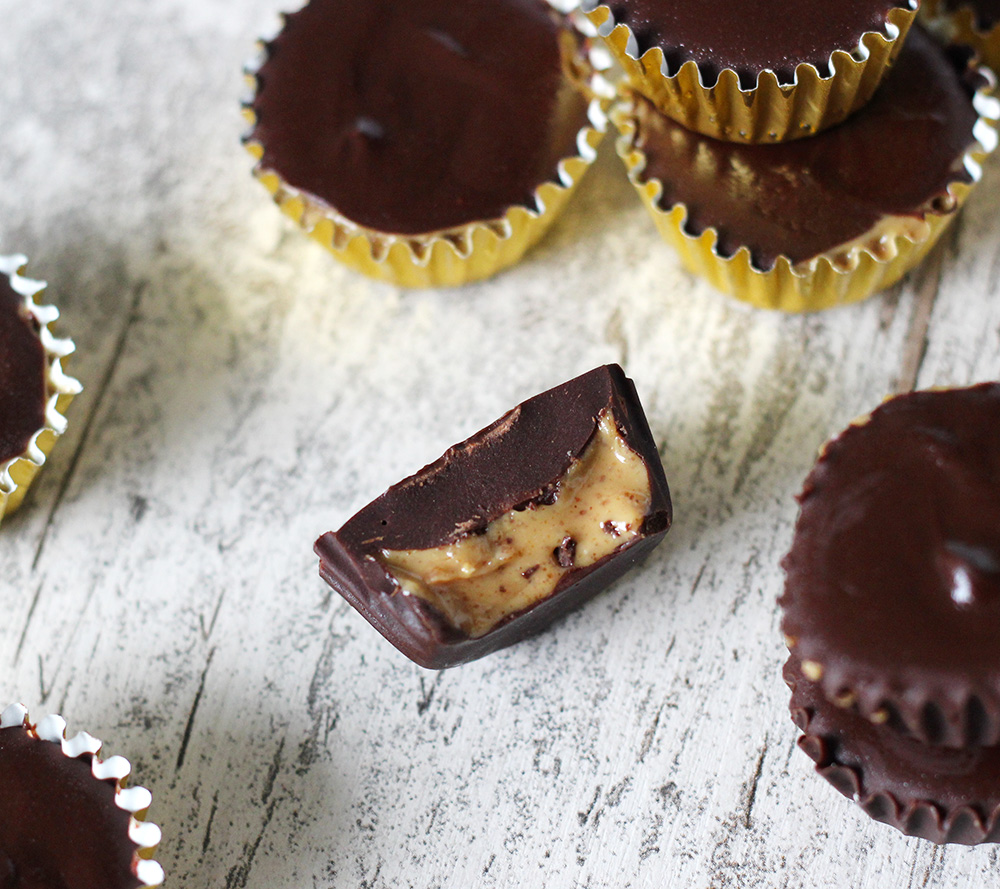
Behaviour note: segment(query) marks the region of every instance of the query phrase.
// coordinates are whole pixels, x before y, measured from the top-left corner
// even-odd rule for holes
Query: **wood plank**
[[[777,599],[796,510],[794,497],[822,441],[899,389],[996,377],[1000,346],[1000,231],[996,164],[952,237],[924,268],[886,296],[818,316],[789,317],[749,310],[687,276],[657,238],[607,146],[564,220],[524,264],[493,281],[450,292],[405,293],[351,275],[290,227],[248,175],[250,162],[238,144],[239,67],[274,4],[184,0],[1,2],[18,73],[1,84],[0,173],[0,249],[30,253],[81,352],[72,366],[88,388],[72,409],[70,429],[20,515],[4,524],[0,699],[22,699],[36,715],[58,710],[132,759],[137,780],[151,787],[169,885],[244,887],[398,887],[543,885],[555,887],[983,886],[997,873],[996,849],[937,848],[874,823],[812,773],[788,717]],[[436,675],[409,664],[317,579],[310,543],[381,491],[530,394],[605,361],[621,361],[637,382],[675,494],[676,526],[644,566],[540,637],[477,663]]]

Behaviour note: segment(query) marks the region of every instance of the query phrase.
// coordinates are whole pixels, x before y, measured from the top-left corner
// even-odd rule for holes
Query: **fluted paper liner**
[[[906,835],[923,838],[939,844],[950,843],[969,845],[1000,842],[1000,807],[983,813],[969,805],[946,808],[935,802],[924,799],[904,798],[886,789],[872,790],[867,787],[864,774],[859,768],[845,764],[837,760],[837,746],[813,728],[813,711],[808,707],[796,707],[793,700],[790,708],[792,720],[803,733],[798,739],[797,744],[815,763],[816,772],[842,794],[857,803],[866,814],[874,820],[888,824]],[[804,682],[793,655],[785,665],[784,678],[794,694],[796,683]],[[849,745],[851,739],[845,735],[844,742]]]
[[[70,737],[66,738],[66,721],[59,715],[49,715],[35,724],[30,722],[27,710],[22,704],[14,703],[0,711],[0,730],[22,726],[41,743],[58,743],[63,754],[70,759],[91,755],[91,771],[95,779],[101,781],[113,780],[115,784],[114,803],[121,809],[129,813],[128,837],[136,847],[132,863],[132,871],[143,887],[153,887],[161,885],[164,879],[163,869],[152,857],[161,838],[159,826],[145,820],[153,796],[146,788],[138,786],[127,787],[127,780],[131,772],[131,765],[127,759],[117,754],[101,760],[102,742],[84,731]],[[46,788],[39,788],[39,796],[44,796]]]
[[[984,29],[979,27],[975,12],[971,6],[959,3],[948,4],[941,0],[922,0],[919,15],[921,23],[935,36],[947,43],[953,43],[971,46],[983,63],[995,71],[1000,70],[1000,19],[991,27]],[[957,7],[952,10],[949,6]]]
[[[884,32],[864,32],[857,46],[832,52],[829,62],[830,75],[825,76],[811,63],[801,63],[796,67],[792,83],[783,85],[769,68],[759,72],[754,89],[741,88],[737,71],[723,67],[714,85],[706,86],[697,63],[691,59],[671,74],[662,47],[652,47],[639,56],[638,43],[629,25],[615,22],[612,9],[596,0],[584,0],[581,6],[595,24],[635,90],[647,96],[658,109],[687,128],[721,140],[753,143],[786,141],[810,136],[845,119],[870,99],[901,48],[917,10],[917,0],[907,0],[889,11]]]
[[[614,91],[599,73],[610,64],[596,46],[567,61],[568,75],[588,96],[588,123],[576,136],[577,154],[558,161],[557,180],[543,182],[534,190],[532,206],[513,205],[501,218],[475,221],[458,227],[416,235],[402,235],[384,232],[355,223],[321,200],[285,182],[277,172],[262,165],[263,146],[253,137],[256,118],[252,100],[259,86],[256,74],[267,59],[267,42],[261,40],[256,57],[244,67],[250,94],[243,102],[243,113],[250,126],[243,143],[256,161],[252,172],[288,216],[345,264],[373,278],[406,287],[456,286],[489,277],[516,262],[543,237],[568,201],[596,156],[597,148],[607,129],[606,111]],[[583,16],[571,15],[566,20],[582,32],[593,30]]]
[[[621,133],[615,145],[633,183],[664,240],[676,249],[688,270],[709,280],[715,287],[757,307],[792,312],[815,311],[858,301],[895,283],[926,256],[953,219],[976,183],[981,179],[983,159],[997,148],[996,122],[1000,119],[1000,101],[989,93],[996,81],[986,69],[980,69],[990,83],[975,94],[972,101],[979,117],[973,129],[974,143],[962,158],[962,166],[972,180],[968,183],[956,181],[912,216],[887,216],[868,233],[803,262],[793,263],[787,256],[779,256],[771,270],[759,270],[753,263],[749,248],[742,246],[731,256],[724,256],[717,251],[718,231],[710,226],[698,236],[687,231],[688,208],[681,202],[663,210],[658,205],[663,189],[660,179],[643,180],[646,157],[635,145],[634,99],[627,94],[612,110],[611,119]]]
[[[56,307],[36,304],[35,299],[44,289],[45,283],[24,277],[19,274],[28,260],[22,255],[0,256],[0,273],[8,276],[11,288],[23,298],[25,308],[38,324],[38,332],[46,357],[46,393],[45,425],[32,436],[26,449],[21,455],[0,463],[0,519],[18,508],[31,482],[43,464],[59,436],[66,430],[64,412],[73,398],[83,389],[77,380],[65,374],[61,363],[75,348],[71,340],[53,336],[48,326],[60,316]]]

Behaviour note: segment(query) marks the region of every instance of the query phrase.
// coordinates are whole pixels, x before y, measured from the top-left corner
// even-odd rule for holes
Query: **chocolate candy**
[[[105,889],[136,889],[149,884],[136,875],[138,844],[130,838],[130,813],[116,803],[116,780],[99,780],[93,775],[91,753],[73,757],[64,754],[60,744],[40,739],[26,724],[0,728],[0,797],[3,801],[3,812],[0,816],[0,886],[29,889],[72,889],[90,887]]]
[[[557,162],[577,154],[576,136],[587,123],[587,98],[574,88],[568,72],[575,37],[545,0],[478,0],[456,4],[453,0],[313,0],[287,17],[284,29],[268,46],[253,107],[257,122],[250,138],[263,146],[262,166],[355,223],[386,233],[422,234],[503,217],[512,205],[535,206],[534,191],[543,181],[558,180]]]
[[[955,746],[1000,744],[1000,384],[985,384],[965,389],[917,392],[892,399],[830,443],[805,483],[793,546],[784,563],[788,578],[781,603],[785,610],[782,627],[809,678],[819,683],[827,699],[847,701],[867,717],[885,721],[929,744]]]
[[[898,216],[889,231],[905,231],[907,218],[918,222],[932,209],[943,213],[951,202],[947,190],[953,183],[971,181],[961,158],[975,143],[973,128],[978,118],[971,96],[984,82],[966,69],[966,59],[951,57],[918,28],[913,28],[898,59],[873,99],[844,123],[810,138],[776,145],[746,145],[717,141],[688,131],[657,112],[647,100],[638,99],[636,145],[647,158],[641,181],[657,179],[664,183],[659,205],[664,211],[681,202],[689,209],[685,230],[695,236],[712,227],[718,231],[718,254],[729,257],[746,245],[757,269],[770,270],[780,255],[797,264],[848,246],[860,238],[877,244],[880,226]],[[899,175],[885,175],[888,158]]]
[[[325,534],[316,543],[321,575],[405,655],[424,667],[437,669],[470,661],[528,637],[606,587],[658,543],[671,525],[672,513],[668,487],[658,454],[633,384],[616,365],[599,368],[527,400],[414,475],[396,485],[351,518],[339,531]]]
[[[45,426],[46,388],[46,356],[39,334],[37,321],[26,311],[24,297],[13,290],[6,276],[0,275],[0,464],[22,455],[26,450],[33,436]]]
[[[784,676],[792,691],[790,706],[793,720],[804,733],[797,743],[815,761],[817,771],[847,797],[855,800],[873,819],[885,822],[904,833],[940,843],[974,844],[1000,841],[1000,747],[949,748],[925,744],[883,725],[875,724],[850,709],[839,707],[827,701],[818,685],[803,679],[800,665],[794,655],[784,668]]]
[[[743,88],[754,88],[759,71],[772,69],[783,83],[793,82],[796,64],[810,63],[828,77],[830,56],[835,51],[854,52],[865,32],[884,33],[891,9],[910,6],[901,0],[856,0],[834,3],[823,0],[742,0],[713,0],[691,3],[662,0],[601,0],[612,8],[616,21],[628,24],[637,38],[639,55],[655,45],[668,49],[667,61],[673,71],[689,60],[699,63],[706,85],[712,85],[721,69],[730,68],[739,73]]]

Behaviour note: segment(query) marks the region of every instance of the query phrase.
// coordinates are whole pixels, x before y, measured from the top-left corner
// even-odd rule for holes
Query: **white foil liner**
[[[82,391],[82,386],[76,379],[65,374],[61,362],[76,349],[71,339],[54,337],[48,326],[58,319],[59,311],[53,306],[35,304],[35,296],[44,290],[46,283],[24,277],[20,273],[28,260],[23,254],[10,255],[0,255],[0,274],[7,275],[12,290],[23,298],[23,306],[39,325],[38,335],[45,353],[47,365],[46,383],[47,397],[45,412],[45,425],[32,435],[27,447],[23,453],[0,464],[0,521],[7,509],[8,503],[17,491],[21,496],[36,471],[42,466],[53,443],[66,429],[66,419],[61,412],[73,397]],[[34,467],[27,480],[19,483],[12,477],[12,469],[22,460]],[[50,439],[44,449],[40,440],[44,436]]]
[[[576,0],[545,0],[591,43],[584,48],[590,69],[586,85],[591,97],[587,109],[588,124],[576,136],[577,154],[558,161],[556,179],[541,183],[533,193],[533,206],[513,206],[499,219],[476,221],[455,228],[413,236],[386,233],[355,223],[312,195],[285,182],[279,174],[259,163],[264,147],[253,138],[256,116],[252,106],[258,87],[258,72],[268,58],[268,43],[280,34],[289,11],[279,14],[276,25],[266,29],[252,57],[243,65],[247,91],[240,104],[249,127],[242,141],[256,161],[252,174],[266,187],[279,207],[308,233],[348,265],[368,275],[407,287],[453,286],[488,277],[513,264],[543,236],[595,159],[608,126],[607,110],[614,96],[614,87],[601,75],[611,67],[611,59],[588,18],[579,12]]]
[[[841,121],[864,105],[870,98],[900,49],[920,4],[920,0],[901,0],[889,11],[883,31],[864,31],[855,47],[833,50],[828,60],[829,75],[823,75],[815,65],[805,62],[797,64],[791,83],[780,83],[773,69],[762,69],[753,88],[744,89],[735,70],[723,68],[714,84],[706,85],[697,61],[687,60],[677,71],[671,72],[662,46],[653,46],[640,55],[637,39],[628,24],[616,22],[612,8],[601,0],[580,0],[581,10],[591,18],[624,70],[633,88],[646,95],[660,110],[687,128],[721,140],[752,143],[777,142],[807,137]]]
[[[59,744],[64,755],[72,759],[91,754],[91,770],[94,778],[101,781],[114,780],[116,784],[115,802],[118,807],[130,814],[128,834],[130,840],[138,847],[133,858],[133,867],[136,876],[144,887],[160,886],[165,878],[162,867],[150,857],[162,838],[159,826],[144,820],[152,798],[151,794],[144,786],[124,787],[131,770],[130,762],[122,756],[114,755],[102,761],[99,756],[103,743],[84,731],[66,738],[66,721],[59,715],[49,715],[33,725],[29,720],[27,708],[18,702],[5,707],[0,714],[0,729],[23,726],[41,741]]]

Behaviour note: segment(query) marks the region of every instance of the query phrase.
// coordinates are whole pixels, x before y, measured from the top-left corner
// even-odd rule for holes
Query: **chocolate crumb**
[[[571,536],[566,536],[558,547],[553,551],[553,555],[559,565],[564,568],[569,568],[573,566],[575,561],[576,542]]]

